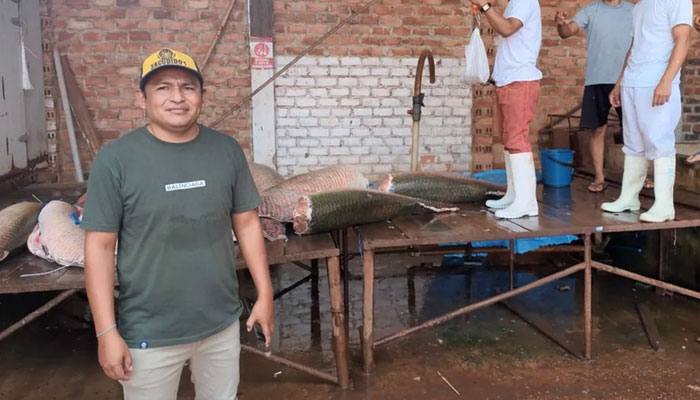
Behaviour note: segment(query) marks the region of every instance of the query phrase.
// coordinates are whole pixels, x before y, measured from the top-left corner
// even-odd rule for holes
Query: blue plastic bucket
[[[573,165],[574,151],[561,149],[540,150],[542,170],[542,181],[546,186],[561,187],[570,186],[575,166]]]

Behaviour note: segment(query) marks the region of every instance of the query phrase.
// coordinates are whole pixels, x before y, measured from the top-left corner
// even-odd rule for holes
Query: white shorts
[[[675,130],[682,114],[682,110],[680,89],[678,84],[673,84],[670,98],[668,102],[662,106],[652,107],[654,87],[623,87],[621,94],[623,113],[623,130],[624,142],[623,151],[626,155],[637,156],[644,156],[650,160],[665,157],[675,156]]]
[[[132,378],[127,381],[120,381],[123,387],[125,400],[176,400],[181,374],[185,363],[189,360],[197,400],[235,400],[239,381],[240,337],[240,324],[237,320],[232,326],[198,342],[146,349],[129,349],[133,362]]]

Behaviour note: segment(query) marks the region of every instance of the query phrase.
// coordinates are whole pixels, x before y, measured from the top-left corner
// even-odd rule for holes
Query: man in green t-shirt
[[[198,399],[235,399],[238,385],[240,344],[238,320],[241,314],[233,255],[232,226],[258,291],[258,299],[247,322],[248,331],[258,322],[269,346],[273,323],[273,297],[263,236],[256,210],[260,201],[242,149],[235,139],[198,124],[204,94],[202,76],[194,60],[184,53],[165,48],[150,55],[142,65],[138,103],[146,112],[149,123],[106,145],[95,159],[89,177],[87,201],[81,226],[86,231],[85,252],[85,281],[98,339],[98,358],[106,375],[122,383],[125,399],[175,399],[183,366],[189,360]],[[114,312],[115,249],[118,243],[116,270],[119,283],[118,324]]]

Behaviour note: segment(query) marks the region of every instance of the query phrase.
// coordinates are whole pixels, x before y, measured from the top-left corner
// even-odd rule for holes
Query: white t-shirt
[[[533,81],[542,79],[542,73],[537,68],[536,64],[542,41],[541,9],[537,0],[510,0],[504,14],[505,19],[514,18],[520,20],[523,25],[517,32],[506,38],[501,38],[494,63],[493,78],[496,82],[496,86],[501,87],[516,81]]]
[[[622,86],[633,87],[656,87],[667,68],[675,44],[673,39],[672,28],[681,24],[692,25],[693,8],[692,0],[642,0],[635,5],[633,16],[633,42],[631,54],[623,76]],[[680,80],[680,70],[674,79],[673,83],[678,84]]]

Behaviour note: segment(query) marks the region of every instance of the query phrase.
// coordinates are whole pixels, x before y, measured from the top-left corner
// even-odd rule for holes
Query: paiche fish
[[[481,180],[465,177],[450,173],[430,172],[413,172],[396,175],[388,174],[379,185],[379,191],[399,194],[429,200],[455,204],[482,201],[486,199],[488,195],[502,195],[505,187]]]
[[[292,222],[297,201],[300,197],[324,191],[347,188],[363,189],[367,187],[368,181],[356,167],[339,165],[325,168],[315,171],[295,176],[262,193],[262,204],[258,210],[259,216],[273,219],[282,222]]]
[[[274,187],[284,181],[286,179],[273,169],[265,165],[249,162],[248,165],[257,189],[259,193],[262,193],[268,189]]]
[[[59,200],[54,200],[45,205],[39,214],[37,224],[27,241],[27,245],[31,253],[46,260],[51,261],[63,266],[84,266],[84,249],[85,235],[83,230],[79,227],[78,211],[73,205]]]
[[[6,258],[12,251],[25,245],[28,237],[37,223],[38,216],[41,209],[41,204],[37,202],[20,202],[0,210],[0,261]]]
[[[300,234],[326,232],[352,226],[384,221],[398,216],[405,215],[457,211],[458,208],[448,204],[409,197],[402,195],[366,189],[340,189],[342,190],[327,191],[300,197],[295,208],[293,225],[295,233]]]

